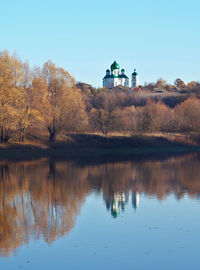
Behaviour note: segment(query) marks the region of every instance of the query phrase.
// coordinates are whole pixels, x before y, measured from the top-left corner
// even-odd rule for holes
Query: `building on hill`
[[[138,87],[139,85],[139,76],[137,72],[136,73],[136,69],[134,69],[134,72],[132,74],[132,87]]]
[[[112,88],[120,85],[125,87],[129,87],[129,78],[125,75],[125,71],[126,70],[122,69],[120,74],[120,67],[115,60],[114,62],[111,66],[111,70],[107,69],[106,71],[106,75],[103,79],[103,87]]]
[[[129,79],[126,75],[125,73],[125,69],[122,69],[120,74],[120,68],[119,64],[115,61],[114,62],[111,66],[111,68],[106,70],[106,74],[104,78],[103,79],[103,87],[109,88],[110,89],[117,86],[129,87]],[[138,87],[139,85],[139,76],[135,69],[133,73],[132,74],[132,78],[131,87]]]

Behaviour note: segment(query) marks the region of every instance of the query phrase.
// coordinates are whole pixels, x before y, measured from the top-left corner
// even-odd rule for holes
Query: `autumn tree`
[[[0,142],[5,142],[9,140],[11,136],[19,130],[19,120],[24,114],[24,109],[26,112],[26,92],[24,86],[23,63],[15,56],[10,55],[7,51],[3,51],[5,52],[0,53],[0,133],[1,131],[0,138]]]
[[[184,82],[184,81],[179,78],[177,78],[174,83],[174,84],[178,90],[183,90],[186,86]]]
[[[20,60],[14,55],[10,55],[7,51],[3,51],[5,52],[0,53],[0,141],[5,142],[9,140],[13,136],[18,136],[19,141],[23,141],[24,137],[24,132],[29,126],[33,117],[38,113],[32,109],[32,105],[28,99],[28,90],[30,87],[32,82],[32,78],[31,71],[27,62],[24,63]]]
[[[195,89],[197,86],[197,82],[196,81],[192,81],[188,83],[187,86],[188,89],[191,90]]]
[[[150,91],[154,91],[155,89],[155,83],[145,83],[145,89]]]
[[[132,134],[136,132],[138,132],[138,116],[137,111],[135,107],[136,106],[128,106],[130,107],[126,107],[121,111],[122,119],[122,130],[124,131],[124,135],[126,132],[130,132]]]
[[[167,84],[167,83],[164,79],[160,78],[161,79],[158,79],[155,85],[155,87],[161,89],[165,89],[165,88]]]
[[[182,132],[187,131],[194,131],[199,132],[200,130],[200,100],[196,98],[190,98],[188,99],[182,103],[176,106],[174,110],[175,110],[175,118],[177,132],[178,131]]]
[[[171,111],[169,107],[163,103],[161,102],[155,102],[151,100],[149,100],[147,104],[143,108],[139,108],[140,112],[139,114],[138,114],[140,118],[140,122],[142,123],[142,128],[140,128],[144,131],[153,131],[151,132],[158,131],[169,131],[169,130],[171,126],[171,119],[172,121],[171,115]]]
[[[171,92],[175,91],[174,90],[174,86],[170,84],[167,84],[165,87],[166,91]]]
[[[81,92],[76,88],[74,79],[67,71],[62,68],[57,67],[50,60],[43,65],[42,73],[43,79],[45,79],[47,83],[47,92],[44,100],[45,104],[43,112],[44,120],[46,124],[49,134],[49,141],[54,142],[57,134],[65,130],[79,130],[86,124],[87,120],[87,116],[85,110],[85,105],[82,98]]]
[[[107,135],[110,130],[115,129],[113,128],[117,126],[117,121],[118,121],[120,117],[119,113],[118,108],[116,97],[114,93],[105,91],[102,91],[94,97],[92,103],[93,103],[93,107],[90,112],[89,116],[90,118],[90,122],[91,126],[97,130],[101,131],[103,134]]]

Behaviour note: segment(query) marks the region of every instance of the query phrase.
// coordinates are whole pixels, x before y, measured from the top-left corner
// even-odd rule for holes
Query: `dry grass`
[[[119,160],[157,157],[157,156],[161,157],[199,151],[200,140],[199,143],[188,136],[180,134],[171,134],[153,133],[155,134],[150,134],[130,136],[123,136],[122,134],[114,135],[112,134],[105,136],[94,134],[70,134],[58,136],[57,140],[54,144],[44,143],[39,141],[39,137],[37,140],[30,140],[23,143],[12,142],[4,144],[0,144],[0,160],[31,160],[46,157],[56,159],[67,159],[71,160],[75,159],[84,161],[89,160],[93,161],[96,160]]]
[[[165,140],[171,143],[178,143],[186,145],[200,145],[200,133],[177,133],[151,132],[139,134],[132,134],[129,132],[111,132],[107,135],[103,135],[102,133],[98,132],[92,133],[88,132],[86,133],[78,133],[60,134],[57,136],[55,144],[63,143],[69,145],[74,145],[78,143],[85,144],[83,143],[89,144],[94,141],[97,142],[114,141],[116,140],[125,142],[130,141],[134,144],[138,142],[149,142],[156,143],[156,141],[160,141]],[[15,138],[8,143],[0,144],[0,148],[8,148],[15,145],[16,147],[25,146],[29,146],[39,148],[44,148],[44,149],[49,147],[48,134],[47,132],[43,132],[40,136],[33,134],[27,134],[24,142],[18,142]]]
[[[196,152],[199,151],[200,139],[200,134],[187,134],[155,133],[139,134],[132,136],[129,134],[125,136],[121,133],[112,133],[107,136],[103,136],[100,134],[62,134],[58,136],[56,141],[53,145],[48,143],[48,134],[44,134],[40,141],[40,137],[36,137],[32,140],[30,139],[22,143],[14,141],[4,144],[0,144],[0,160],[8,159],[21,160],[25,160],[36,159],[44,157],[49,157],[59,159],[72,159],[76,158],[83,159],[97,159],[101,158],[104,160],[108,158],[122,158],[120,159],[139,157],[143,156],[147,157],[159,155],[168,155],[192,152]],[[46,139],[44,141],[45,135]]]

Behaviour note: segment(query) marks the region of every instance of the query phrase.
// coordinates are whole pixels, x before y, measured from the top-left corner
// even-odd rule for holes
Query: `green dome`
[[[136,69],[134,69],[134,73],[132,73],[132,75],[137,76],[138,74],[136,71]]]
[[[111,215],[115,218],[117,218],[119,215],[119,211],[112,209],[111,210]]]
[[[115,60],[114,62],[111,66],[111,70],[120,69],[120,67]]]

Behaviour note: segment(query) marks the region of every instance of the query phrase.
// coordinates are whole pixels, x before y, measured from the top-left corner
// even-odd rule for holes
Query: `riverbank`
[[[53,144],[34,142],[15,143],[15,142],[4,144],[0,144],[0,160],[10,159],[11,160],[35,159],[45,157],[60,159],[114,159],[134,159],[142,157],[161,156],[180,154],[194,152],[199,152],[200,147],[197,143],[187,136],[177,135],[177,136],[169,134],[143,135],[130,137],[122,136],[106,136],[86,134],[73,134],[67,135],[67,139],[64,141],[58,141]]]

